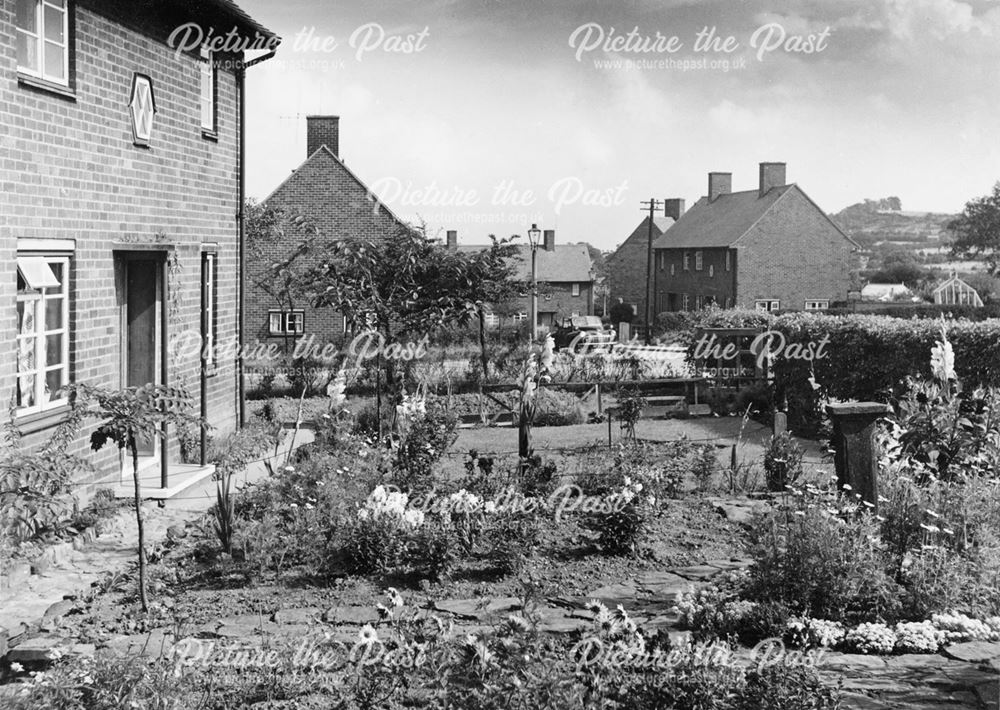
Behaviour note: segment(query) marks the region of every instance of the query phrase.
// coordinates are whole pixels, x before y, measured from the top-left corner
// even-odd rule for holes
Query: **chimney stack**
[[[339,159],[339,116],[307,116],[307,157],[311,156],[324,145]]]
[[[448,230],[446,233],[446,239],[447,249],[451,251],[457,251],[457,234],[458,234],[456,230]]]
[[[555,248],[555,230],[544,230],[544,249],[550,252],[554,252]]]
[[[664,200],[664,216],[672,218],[676,221],[680,219],[685,210],[685,199],[681,198],[669,198]]]
[[[708,176],[709,183],[708,192],[708,198],[711,203],[720,196],[732,193],[732,173],[711,172]]]
[[[759,164],[759,197],[763,197],[774,187],[784,186],[786,183],[786,163],[768,162]]]

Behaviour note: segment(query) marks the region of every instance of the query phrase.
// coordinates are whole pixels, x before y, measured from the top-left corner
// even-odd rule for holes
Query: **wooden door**
[[[126,386],[141,386],[156,382],[157,320],[156,308],[159,265],[155,260],[131,260],[126,262]],[[152,439],[138,442],[139,455],[144,456],[154,456],[155,447]]]

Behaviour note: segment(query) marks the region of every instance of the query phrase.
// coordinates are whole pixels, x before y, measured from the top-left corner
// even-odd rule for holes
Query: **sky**
[[[489,235],[524,235],[530,222],[555,231],[559,242],[585,241],[612,250],[641,222],[641,200],[683,197],[689,206],[707,191],[707,172],[732,172],[734,190],[756,189],[759,162],[786,162],[788,182],[798,183],[825,211],[834,212],[866,198],[900,197],[904,210],[956,213],[1000,179],[1000,0],[624,0],[281,0],[239,0],[240,6],[284,39],[275,58],[248,70],[248,195],[262,200],[306,158],[306,115],[340,115],[340,157],[401,218],[424,224],[432,236],[456,228],[460,243],[483,243]]]

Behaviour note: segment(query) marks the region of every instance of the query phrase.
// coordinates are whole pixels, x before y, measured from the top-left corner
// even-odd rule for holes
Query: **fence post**
[[[852,402],[827,405],[826,410],[833,424],[832,442],[835,452],[835,464],[838,482],[838,486],[850,485],[854,493],[861,495],[862,500],[878,506],[877,472],[878,464],[875,448],[875,423],[892,411],[888,405],[874,402]]]

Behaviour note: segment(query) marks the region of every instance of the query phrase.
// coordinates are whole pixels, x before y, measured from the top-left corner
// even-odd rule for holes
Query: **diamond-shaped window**
[[[151,77],[138,73],[134,73],[129,106],[134,141],[136,145],[148,146],[151,138],[154,117],[156,110]]]

